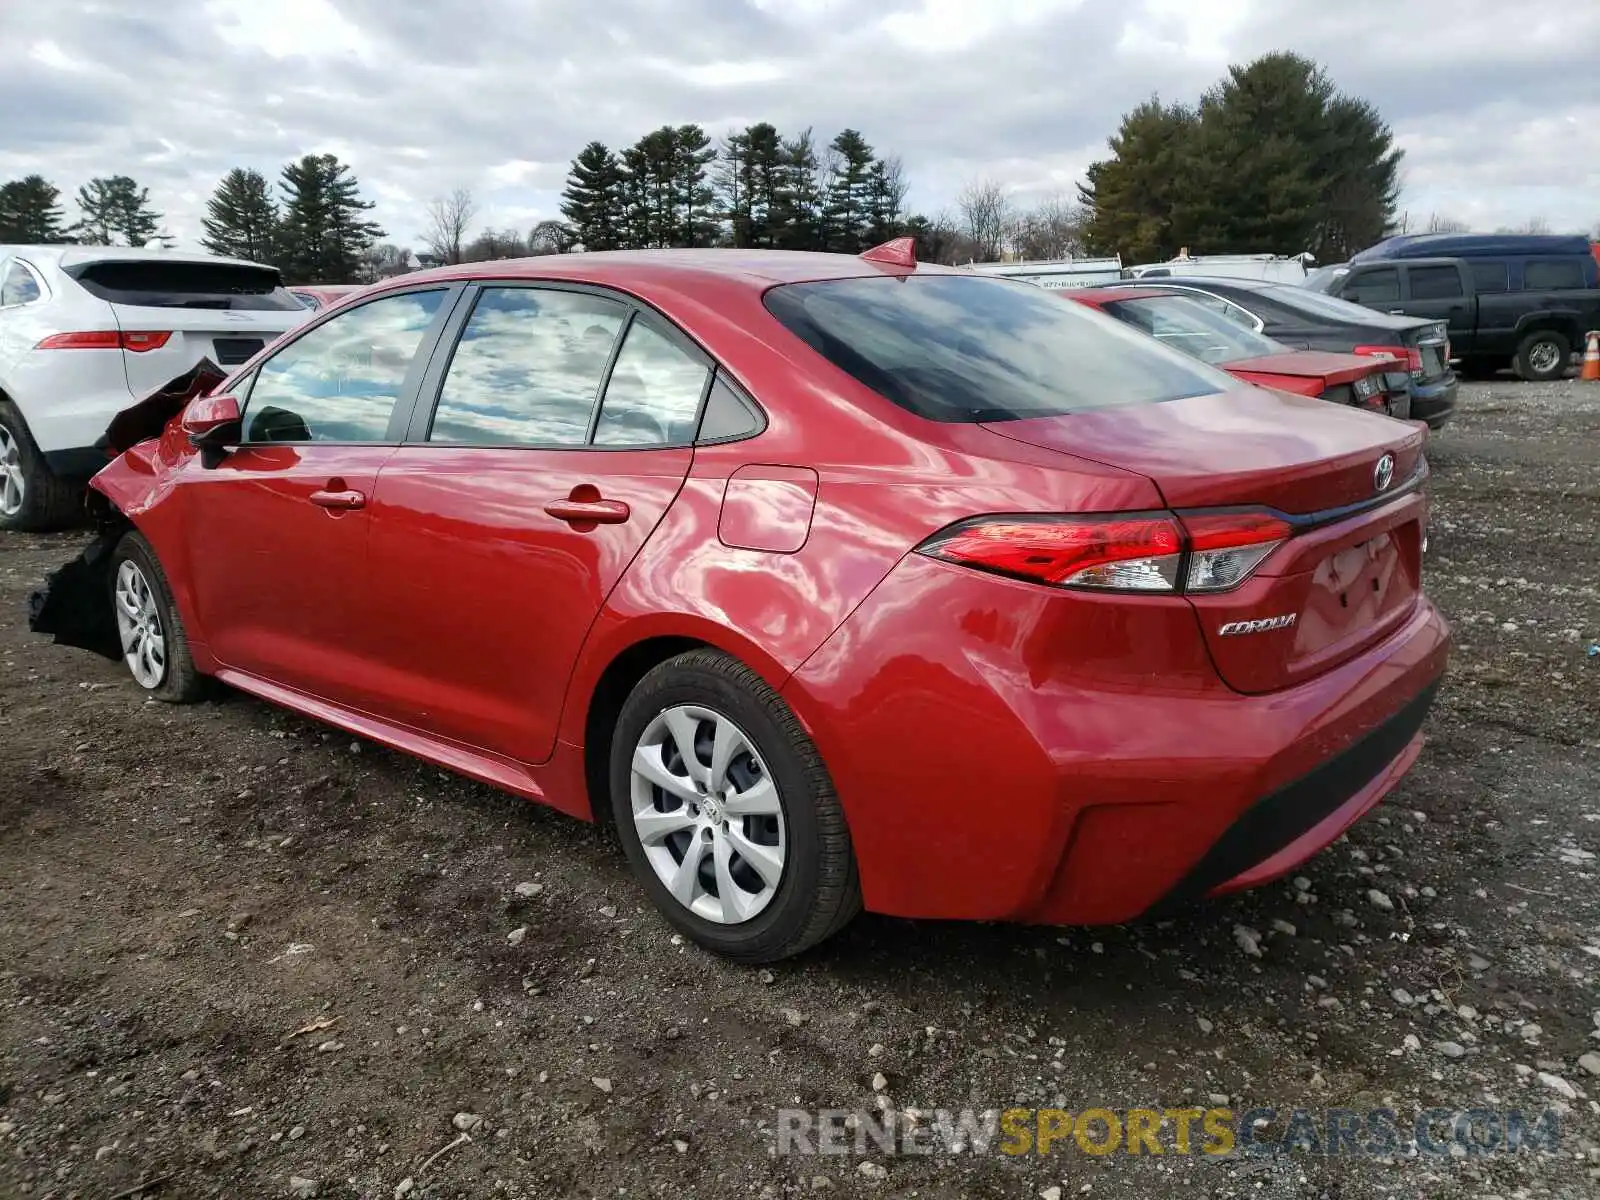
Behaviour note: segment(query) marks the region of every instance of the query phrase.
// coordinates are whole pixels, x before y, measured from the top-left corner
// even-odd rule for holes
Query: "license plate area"
[[[212,341],[218,364],[224,366],[234,366],[243,364],[260,352],[264,348],[265,340],[260,338],[227,338],[219,337]]]

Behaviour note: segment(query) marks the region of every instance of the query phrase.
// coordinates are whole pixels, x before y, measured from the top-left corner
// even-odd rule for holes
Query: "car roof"
[[[1510,234],[1457,234],[1435,233],[1399,235],[1383,240],[1351,257],[1353,261],[1371,261],[1377,259],[1431,257],[1468,257],[1488,255],[1589,255],[1591,251],[1589,240],[1580,235]]]
[[[132,262],[151,261],[234,265],[271,270],[276,269],[267,265],[246,260],[193,252],[113,246],[90,246],[71,244],[0,245],[0,255],[24,254],[30,261],[55,263],[60,266],[67,267],[103,262]]]
[[[374,286],[375,290],[426,282],[484,279],[517,279],[583,282],[629,289],[633,285],[654,285],[675,290],[698,283],[721,282],[760,292],[779,284],[914,274],[950,274],[986,279],[990,277],[930,264],[918,264],[913,273],[900,266],[875,263],[853,255],[815,252],[739,249],[662,249],[658,250],[600,251],[499,260],[442,267],[397,276]]]
[[[1096,304],[1176,295],[1174,289],[1164,285],[1141,284],[1135,285],[1108,285],[1090,288],[1071,289],[1068,294],[1076,298],[1075,293],[1082,292],[1092,294]]]

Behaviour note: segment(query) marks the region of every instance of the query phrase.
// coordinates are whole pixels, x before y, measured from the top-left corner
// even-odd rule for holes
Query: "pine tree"
[[[93,178],[77,192],[77,202],[83,216],[73,230],[87,244],[112,245],[119,236],[127,246],[139,247],[157,235],[161,219],[149,206],[148,189],[141,189],[131,177],[119,176]]]
[[[845,129],[830,144],[832,160],[822,208],[822,249],[846,253],[858,253],[867,247],[872,220],[871,202],[872,172],[876,159],[872,148],[857,130]]]
[[[284,167],[280,187],[285,197],[280,232],[280,266],[294,282],[347,283],[357,279],[366,250],[385,235],[381,227],[362,216],[375,205],[360,198],[358,182],[334,155],[309,155]]]
[[[561,212],[574,231],[578,242],[587,250],[614,250],[628,244],[625,231],[626,207],[624,171],[615,154],[602,143],[595,141],[588,144],[573,161],[562,197]]]
[[[869,173],[867,191],[867,229],[864,241],[869,246],[876,246],[903,234],[902,208],[905,190],[899,158],[874,160]]]
[[[818,180],[819,166],[811,131],[807,129],[796,137],[783,142],[774,195],[772,220],[775,245],[781,248],[799,250],[814,250],[822,246],[822,198]]]
[[[672,223],[671,246],[694,247],[712,245],[719,239],[720,229],[714,211],[714,193],[708,181],[708,166],[717,154],[702,126],[690,124],[681,126],[672,131]]]
[[[215,254],[266,263],[275,261],[277,243],[278,211],[267,179],[258,171],[234,168],[222,179],[208,203],[208,214],[202,222],[205,233],[202,244]]]
[[[0,244],[47,244],[68,241],[59,200],[60,191],[39,175],[34,174],[0,185]]]
[[[732,245],[743,247],[771,247],[776,244],[775,213],[780,206],[780,194],[785,171],[783,142],[776,128],[762,121],[726,138],[722,159],[717,171],[717,187],[721,211],[728,224],[728,239]]]

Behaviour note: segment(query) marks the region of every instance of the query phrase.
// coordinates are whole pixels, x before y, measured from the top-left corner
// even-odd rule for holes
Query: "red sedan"
[[[1263,386],[1363,408],[1401,418],[1409,416],[1410,400],[1406,390],[1391,391],[1386,384],[1386,362],[1369,356],[1291,349],[1217,312],[1193,296],[1156,287],[1091,288],[1068,293],[1076,302],[1094,307],[1240,379]]]
[[[672,924],[705,947],[745,962],[788,956],[829,936],[858,912],[1057,923],[1117,922],[1278,877],[1324,846],[1380,799],[1412,764],[1449,645],[1447,626],[1421,591],[1426,431],[1327,403],[1255,389],[1106,317],[1028,285],[915,264],[905,244],[860,256],[741,251],[597,253],[478,264],[401,277],[296,329],[94,479],[102,539],[70,578],[100,577],[113,646],[139,686],[162,701],[195,701],[212,679],[583,818],[614,823],[641,886]],[[72,606],[64,573],[35,627]]]

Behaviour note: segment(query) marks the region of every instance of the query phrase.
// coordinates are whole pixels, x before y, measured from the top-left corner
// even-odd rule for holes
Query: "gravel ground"
[[[727,966],[681,943],[643,906],[614,842],[587,827],[241,697],[183,710],[141,701],[119,667],[27,634],[22,599],[81,539],[0,536],[0,1194],[9,1197],[949,1196],[1556,1197],[1600,1192],[1600,784],[1600,457],[1600,386],[1500,384],[1464,386],[1458,422],[1433,440],[1435,518],[1428,589],[1457,626],[1458,650],[1419,765],[1388,801],[1296,878],[1159,924],[1072,931],[863,919],[817,953],[766,972]],[[778,1108],[1216,1107],[1373,1109],[1480,1108],[1558,1112],[1559,1152],[1434,1157],[1404,1145],[1387,1157],[1084,1154],[1069,1137],[1048,1155],[777,1157],[771,1152]]]

